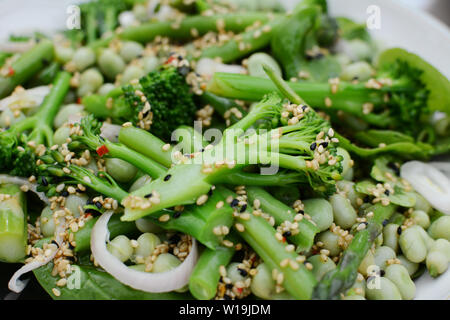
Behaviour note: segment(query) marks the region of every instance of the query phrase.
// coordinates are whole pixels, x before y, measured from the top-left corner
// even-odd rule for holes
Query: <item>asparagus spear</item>
[[[343,254],[337,267],[325,274],[321,281],[317,284],[313,291],[312,298],[321,300],[332,299],[340,299],[342,293],[351,288],[355,281],[357,276],[357,270],[362,261],[375,240],[381,232],[383,227],[383,221],[390,218],[396,209],[396,205],[383,206],[379,203],[369,207],[365,211],[366,213],[373,212],[373,217],[368,219],[367,225],[364,229],[357,232],[354,236],[353,240]]]
[[[26,211],[26,200],[24,194],[17,185],[5,184],[0,187],[0,261],[9,262],[19,262],[26,256],[27,234]]]

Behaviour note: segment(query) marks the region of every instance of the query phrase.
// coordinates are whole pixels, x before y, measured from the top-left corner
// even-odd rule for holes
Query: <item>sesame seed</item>
[[[216,205],[216,208],[219,209],[223,207],[224,206],[224,202],[223,201],[219,201]]]
[[[52,288],[52,291],[55,296],[59,297],[61,294],[60,290],[56,288]]]
[[[165,214],[161,216],[157,219],[161,222],[167,222],[170,218],[171,217],[167,214]]]
[[[204,195],[202,195],[197,199],[196,204],[200,206],[201,205],[205,204],[208,199],[208,197],[205,193]]]
[[[166,144],[162,146],[162,150],[164,151],[168,151],[170,148],[170,144]]]
[[[241,224],[240,223],[236,223],[235,225],[236,229],[240,232],[244,232],[245,231],[245,227]]]

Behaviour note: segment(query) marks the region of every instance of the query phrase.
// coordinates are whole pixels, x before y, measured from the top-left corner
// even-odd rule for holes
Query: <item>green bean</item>
[[[411,213],[410,218],[412,218],[415,222],[418,225],[426,229],[430,226],[430,219],[428,215],[428,214],[421,210],[416,210]]]
[[[366,295],[367,299],[372,300],[401,300],[402,298],[400,291],[392,281],[384,277],[379,277],[379,283],[380,287],[378,289],[375,285],[375,288],[372,288],[369,280],[366,286]]]
[[[97,93],[101,95],[106,95],[116,88],[116,86],[114,84],[110,83],[105,83],[98,89]]]
[[[276,284],[272,276],[272,274],[269,268],[265,263],[261,263],[256,267],[257,273],[253,278],[251,284],[251,292],[256,296],[262,299],[268,300],[272,299],[273,292],[275,291],[275,286]]]
[[[426,265],[429,272],[432,277],[436,277],[441,274],[445,272],[448,268],[449,263],[450,259],[450,242],[445,239],[437,239],[434,243],[429,252],[426,259]]]
[[[207,248],[203,251],[189,279],[189,285],[190,291],[195,298],[202,300],[210,300],[216,295],[218,283],[220,278],[220,266],[224,266],[228,265],[232,258],[235,251],[234,247],[217,246],[215,250]]]
[[[60,128],[65,123],[68,121],[70,115],[77,114],[81,114],[83,110],[83,106],[82,106],[78,104],[67,104],[69,105],[62,106],[58,112],[54,119],[53,124],[55,128]]]
[[[107,245],[109,252],[121,261],[124,262],[130,259],[133,253],[133,248],[129,239],[129,238],[124,235],[119,235],[109,242]]]
[[[51,206],[47,206],[42,210],[40,218],[40,227],[41,231],[45,238],[46,237],[51,237],[54,235],[55,231],[55,222],[53,216],[53,212],[50,207]]]
[[[400,226],[396,224],[391,223],[386,225],[383,229],[383,245],[391,248],[394,252],[398,252],[398,243],[399,239],[398,228],[400,228]]]
[[[415,210],[421,210],[429,214],[432,209],[431,205],[429,203],[423,196],[416,192],[412,193],[414,194],[416,201],[414,207]]]
[[[318,235],[318,241],[322,242],[323,244],[322,248],[330,251],[330,256],[338,256],[342,249],[339,245],[339,242],[340,236],[330,231],[326,231],[321,233]]]
[[[74,65],[78,71],[82,71],[95,63],[96,57],[94,50],[88,47],[82,47],[78,49],[77,49],[73,55],[72,60],[72,61]]]
[[[135,256],[139,256],[143,258],[145,258],[152,255],[153,252],[157,245],[161,243],[159,237],[152,233],[142,233],[137,240],[138,246],[135,248],[134,253]]]
[[[143,69],[144,73],[147,74],[154,71],[159,67],[160,63],[159,59],[157,57],[153,56],[148,56],[150,57],[145,57],[142,59]]]
[[[86,95],[95,93],[102,85],[104,80],[102,74],[95,68],[89,68],[82,73],[80,77],[80,85],[77,90],[77,94],[82,97]]]
[[[430,226],[428,229],[428,233],[433,239],[437,239],[441,238],[450,241],[450,216],[442,216],[434,221]]]
[[[63,64],[69,62],[73,58],[75,51],[72,47],[60,46],[56,45],[54,49],[55,51],[55,60]]]
[[[125,67],[126,67],[125,63],[122,58],[111,49],[104,49],[100,54],[97,61],[101,71],[107,78],[111,80],[115,80],[116,76],[124,71]]]
[[[282,76],[282,72],[280,67],[277,61],[271,56],[266,53],[262,52],[258,52],[251,55],[248,59],[248,71],[251,76],[268,78],[268,76],[263,69],[263,65],[265,64],[272,68],[279,76]]]
[[[330,197],[330,202],[333,208],[334,220],[336,224],[342,228],[347,229],[349,228],[356,222],[357,214],[355,210],[351,205],[350,200],[339,194],[336,194]]]
[[[368,250],[366,255],[362,261],[358,268],[358,272],[365,276],[367,276],[371,266],[375,265],[375,259],[372,250]]]
[[[385,273],[384,277],[388,278],[392,282],[394,283],[400,292],[403,300],[411,300],[415,297],[416,289],[414,282],[411,279],[408,270],[403,266],[399,264],[391,264],[385,269]]]
[[[106,161],[106,169],[109,174],[116,180],[120,182],[128,182],[135,177],[138,169],[131,164],[123,160],[116,158],[107,158]]]
[[[10,197],[0,200],[0,261],[9,262],[19,262],[26,256],[27,235],[27,216],[26,199],[25,195],[17,185],[5,184],[0,186],[0,194],[7,195]]]
[[[345,81],[354,81],[352,80],[357,79],[360,81],[366,81],[373,76],[374,72],[375,72],[371,65],[368,63],[364,61],[360,61],[351,64],[344,67],[342,72],[340,76],[341,79]]]
[[[75,218],[80,216],[80,214],[84,214],[83,208],[86,204],[88,200],[88,196],[84,194],[78,195],[70,194],[66,199],[65,204],[65,208],[69,210]]]
[[[322,278],[327,272],[336,268],[336,265],[328,256],[324,262],[322,256],[318,254],[319,255],[314,255],[308,258],[307,261],[311,263],[313,267],[312,272],[319,282]]]
[[[140,43],[132,41],[127,41],[123,43],[122,42],[119,54],[123,58],[126,63],[128,63],[134,59],[138,58],[143,52],[144,51],[144,47]]]
[[[403,253],[407,259],[418,264],[426,259],[427,251],[427,247],[420,233],[417,228],[410,227],[402,232],[399,238],[399,245]]]
[[[396,258],[396,254],[395,253],[390,247],[385,246],[381,246],[375,250],[374,256],[375,264],[380,267],[380,269],[384,270],[387,266],[387,262],[388,260]]]
[[[311,216],[312,220],[314,221],[321,232],[326,230],[330,228],[333,222],[333,209],[331,205],[327,200],[319,198],[314,199],[308,199],[303,201],[304,206],[304,210],[307,214]]]

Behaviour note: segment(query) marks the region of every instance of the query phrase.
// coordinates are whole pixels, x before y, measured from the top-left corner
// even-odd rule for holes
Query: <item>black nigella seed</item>
[[[317,145],[316,141],[315,143],[314,141],[310,146],[310,150],[313,151],[316,149]]]
[[[380,272],[380,276],[384,276],[385,275],[385,271],[381,269]]]
[[[177,234],[173,235],[171,238],[170,236],[169,243],[172,244],[177,244],[181,239],[179,235]]]
[[[95,201],[95,206],[99,209],[101,209],[103,206],[101,202],[97,201],[96,203]]]
[[[86,205],[93,205],[94,203],[92,199],[88,199],[86,202]]]
[[[354,81],[356,81],[360,79],[358,78],[360,77],[356,76],[351,79]]]
[[[144,198],[148,198],[152,197],[152,193],[150,193],[146,195],[145,194]]]
[[[323,148],[327,148],[328,146],[328,142],[322,142],[321,144]]]
[[[228,295],[226,294],[223,296],[224,300],[231,300],[232,298]]]
[[[384,193],[387,197],[388,196],[390,195],[390,191],[389,190],[385,190]]]
[[[370,201],[370,197],[367,195],[366,195],[363,200],[365,203],[369,202]]]
[[[246,277],[248,274],[248,272],[244,269],[238,268],[238,270],[241,276]]]
[[[44,177],[42,177],[41,180],[43,186],[48,186],[48,182],[46,178]]]
[[[208,192],[207,194],[208,196],[212,196],[213,192],[213,191],[212,187]]]
[[[291,231],[287,231],[283,233],[283,237],[288,237],[292,235]]]
[[[298,213],[300,214],[304,214],[305,213],[304,210],[299,210]]]
[[[171,177],[171,175],[169,174],[164,177],[164,181],[168,181]]]
[[[54,240],[52,240],[51,243],[57,245],[55,246],[59,247],[58,243]]]
[[[307,108],[307,105],[302,105],[302,109],[304,112]]]
[[[173,213],[173,218],[176,219],[180,217],[182,213],[181,211],[175,211],[174,215]]]
[[[402,234],[402,229],[400,225],[397,229],[397,234],[400,235]]]
[[[68,191],[64,190],[61,194],[61,196],[66,197],[69,195]]]
[[[225,285],[226,289],[231,289],[235,286],[231,283],[229,283]]]
[[[243,213],[247,208],[247,204],[245,204],[241,207],[240,212],[241,213]]]
[[[190,72],[190,68],[186,66],[182,66],[178,68],[178,73],[183,76],[185,76]]]
[[[385,219],[385,221],[384,219],[382,223],[383,227],[387,225],[388,223],[388,219]]]
[[[200,152],[204,152],[205,150],[203,147],[200,151]]]
[[[143,116],[145,119],[148,115],[150,111],[148,111],[150,110],[146,111],[143,115]]]
[[[237,199],[233,199],[230,205],[232,207],[236,207],[238,205],[239,201]]]
[[[83,191],[81,189],[77,188],[76,191],[78,193],[82,193]]]
[[[320,59],[324,57],[324,54],[323,53],[320,53],[316,54],[314,58],[316,59]]]
[[[394,172],[396,175],[400,175],[400,170],[398,166],[395,163],[391,162],[390,162],[387,164],[388,168],[389,168],[394,171]]]

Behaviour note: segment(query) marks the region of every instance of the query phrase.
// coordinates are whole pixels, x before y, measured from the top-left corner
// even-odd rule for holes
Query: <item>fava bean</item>
[[[427,229],[430,225],[430,219],[427,213],[421,210],[416,210],[412,212],[410,217],[415,221],[417,225],[421,226],[422,228]]]
[[[355,295],[359,295],[363,296],[365,295],[366,283],[364,277],[360,274],[359,273],[352,287],[350,289],[349,288],[345,294],[347,296]]]
[[[445,239],[437,239],[431,247],[426,259],[426,265],[429,272],[431,276],[435,277],[445,272],[448,268],[450,257],[450,242]]]
[[[411,300],[415,297],[416,289],[414,282],[411,279],[408,270],[403,266],[399,264],[390,264],[385,270],[385,274],[384,276],[394,283],[400,292],[403,300]]]
[[[304,210],[307,214],[311,216],[312,219],[316,224],[320,231],[324,231],[330,228],[333,222],[333,210],[331,204],[327,200],[319,198],[309,199],[303,201],[304,206]]]
[[[337,256],[342,250],[338,243],[340,237],[336,234],[328,230],[328,231],[323,232],[318,235],[318,241],[322,242],[323,244],[324,245],[320,248],[326,249],[330,251],[330,256]]]
[[[262,299],[268,300],[272,299],[272,294],[275,290],[275,281],[273,280],[271,271],[265,263],[261,263],[256,267],[257,273],[252,279],[251,286],[251,290],[254,295]]]
[[[82,71],[95,63],[96,56],[94,50],[88,47],[81,47],[74,52],[72,59],[72,61],[78,71]]]
[[[420,210],[426,212],[424,213],[429,213],[432,209],[431,205],[429,203],[423,196],[418,193],[414,192],[413,194],[414,194],[416,201],[414,207],[415,210]]]
[[[397,258],[398,259],[400,260],[402,266],[403,266],[407,269],[410,276],[410,277],[414,275],[417,271],[419,269],[419,265],[420,264],[409,261],[406,257],[402,255],[398,255]]]
[[[102,72],[107,78],[111,80],[115,80],[115,77],[119,74],[123,72],[126,66],[124,61],[120,56],[110,49],[105,49],[100,55],[98,59],[98,64]]]
[[[164,253],[159,255],[158,256],[153,265],[152,272],[157,273],[166,272],[171,270],[175,268],[181,264],[181,262],[177,257],[172,254],[168,253]]]
[[[313,267],[312,272],[319,282],[322,278],[327,272],[336,268],[336,264],[331,259],[327,257],[325,261],[323,261],[321,255],[313,255],[306,260],[311,263]]]
[[[73,58],[75,51],[72,47],[60,46],[56,45],[54,48],[55,55],[55,59],[59,62],[63,64],[67,63],[68,62]]]
[[[129,260],[133,253],[133,249],[131,245],[130,241],[127,237],[123,235],[119,235],[109,242],[107,245],[109,252],[123,262]]]
[[[138,245],[135,249],[134,252],[135,256],[139,256],[145,258],[149,256],[151,256],[157,245],[161,243],[159,237],[152,233],[142,233],[137,240]]]
[[[127,41],[123,43],[122,44],[120,50],[120,55],[124,60],[127,63],[139,57],[143,53],[144,49],[144,48],[140,43],[132,41]]]
[[[263,52],[259,52],[251,55],[248,60],[248,71],[250,76],[268,78],[268,77],[263,68],[263,65],[267,65],[273,69],[278,76],[282,76],[282,72],[280,67],[276,60],[271,56]]]
[[[113,84],[111,83],[105,83],[99,88],[97,93],[101,95],[106,95],[111,91],[117,87]]]
[[[374,73],[374,70],[370,64],[364,61],[359,61],[354,63],[353,63],[344,67],[342,72],[340,76],[341,79],[345,81],[351,81],[355,79],[357,79],[360,81],[366,81],[372,77]]]
[[[95,93],[102,85],[104,80],[102,74],[95,68],[89,68],[82,73],[80,77],[80,84],[77,90],[77,94],[80,96],[84,96],[86,95]]]
[[[401,294],[399,290],[393,282],[387,278],[383,277],[380,277],[377,279],[367,281],[366,290],[366,295],[367,299],[372,300],[401,300],[402,298]],[[376,285],[376,281],[379,281],[378,285]]]
[[[130,269],[142,272],[146,272],[145,269],[146,269],[146,265],[144,264],[135,264],[137,265],[133,265],[129,266]]]
[[[6,128],[20,121],[25,119],[26,117],[22,111],[18,111],[18,114],[13,112],[8,108],[6,108],[0,115],[0,127]]]
[[[247,277],[243,275],[242,274],[239,267],[239,263],[235,262],[231,262],[227,267],[227,276],[231,281],[233,284],[239,281],[245,281]]]
[[[159,233],[163,231],[163,229],[148,219],[143,218],[141,219],[136,220],[136,226],[138,230],[144,233],[146,232],[153,233]]]
[[[131,66],[127,66],[122,75],[120,79],[120,83],[123,85],[129,84],[131,80],[137,79],[141,78],[144,74],[143,70],[139,67],[134,65],[129,65]]]
[[[433,245],[435,241],[430,236],[422,227],[418,225],[413,225],[415,226],[409,227],[417,230],[421,236],[426,246],[427,250],[431,250],[430,249]]]
[[[133,192],[138,189],[142,187],[148,183],[152,181],[152,178],[148,175],[145,174],[136,180],[132,185],[129,190],[130,193]]]
[[[347,180],[341,180],[336,182],[339,192],[344,192],[346,196],[350,201],[353,207],[357,207],[358,206],[357,201],[358,198],[362,198],[362,194],[356,192],[354,188],[355,183],[351,181]]]
[[[391,248],[394,252],[398,252],[398,242],[399,238],[398,229],[400,226],[396,224],[390,223],[383,228],[383,245]]]
[[[40,227],[41,231],[45,238],[46,237],[51,237],[54,235],[55,231],[55,222],[53,218],[53,212],[50,207],[51,206],[47,206],[42,210],[40,218]]]
[[[159,59],[157,57],[153,56],[149,56],[142,59],[143,69],[144,73],[147,74],[154,71],[159,67],[160,63]]]
[[[137,172],[137,168],[127,162],[117,158],[110,158],[106,159],[106,169],[109,174],[116,180],[120,182],[128,182],[134,178]]]
[[[407,259],[415,263],[419,263],[425,260],[427,255],[427,247],[418,229],[412,227],[403,231],[399,238],[399,245],[403,253]]]
[[[69,117],[70,116],[76,114],[82,114],[83,110],[84,109],[82,105],[78,104],[69,104],[62,107],[61,108],[55,117],[53,124],[55,128],[58,128],[68,121]]]
[[[350,202],[350,200],[339,194],[336,194],[330,197],[330,202],[333,208],[334,220],[336,224],[345,229],[349,228],[356,222],[357,214]]]
[[[368,250],[368,251],[365,256],[360,265],[358,268],[358,272],[362,274],[363,276],[367,276],[370,270],[369,268],[374,265],[375,265],[375,259],[372,250]]]
[[[384,246],[379,246],[375,251],[374,256],[375,264],[380,267],[381,270],[385,270],[387,266],[386,262],[388,260],[396,258],[396,254],[395,253],[390,247]]]
[[[88,200],[88,196],[84,194],[77,195],[71,194],[66,199],[65,204],[65,208],[66,208],[71,212],[74,217],[78,217],[84,212],[83,208],[86,204]]]
[[[441,238],[450,241],[450,216],[442,216],[434,221],[430,226],[428,230],[428,234],[434,239],[438,239]]]
[[[54,132],[53,139],[54,143],[58,145],[61,145],[67,142],[67,138],[71,137],[70,136],[70,128],[67,126],[61,126]]]

